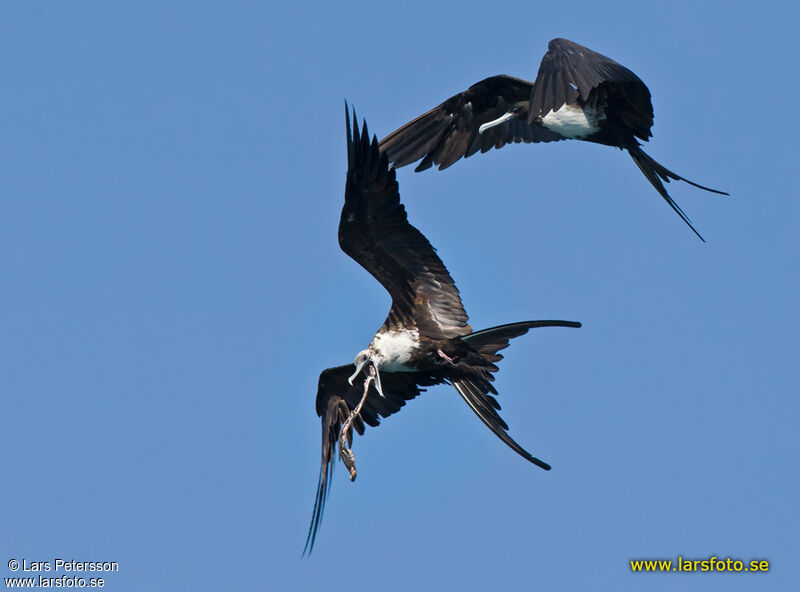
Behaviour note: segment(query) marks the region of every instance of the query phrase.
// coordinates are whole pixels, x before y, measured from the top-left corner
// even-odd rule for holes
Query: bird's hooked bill
[[[370,364],[370,376],[368,379],[374,380],[376,389],[379,395],[385,398],[382,387],[379,370],[376,364],[370,358],[356,364],[356,370],[348,379],[349,384],[352,386],[355,379],[362,370],[365,364]]]
[[[479,133],[482,133],[491,128],[501,124],[508,120],[513,118],[514,116],[511,112],[507,112],[507,113],[496,119],[486,123],[482,124],[479,128]]]
[[[358,375],[361,371],[363,367],[369,360],[366,360],[359,362],[356,367],[355,372],[348,378],[348,382],[352,387],[354,379],[358,376]]]

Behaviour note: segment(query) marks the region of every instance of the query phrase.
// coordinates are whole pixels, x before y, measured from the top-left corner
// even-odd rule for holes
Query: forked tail
[[[545,327],[580,327],[582,323],[557,320],[545,320],[514,323],[478,331],[460,338],[485,359],[486,365],[481,371],[466,377],[453,379],[452,384],[460,395],[486,426],[507,445],[525,459],[546,470],[551,470],[550,465],[533,456],[507,434],[508,426],[498,413],[501,408],[498,402],[490,393],[498,394],[491,382],[494,378],[491,373],[497,371],[497,367],[494,363],[502,359],[502,355],[496,353],[509,346],[509,340],[522,335],[532,328]]]
[[[702,241],[706,242],[694,227],[688,217],[671,197],[663,185],[662,180],[668,184],[671,180],[683,181],[691,185],[703,190],[722,195],[729,195],[728,193],[703,186],[680,176],[669,170],[664,167],[648,155],[639,147],[634,147],[627,149],[630,155],[644,175],[670,206]]]

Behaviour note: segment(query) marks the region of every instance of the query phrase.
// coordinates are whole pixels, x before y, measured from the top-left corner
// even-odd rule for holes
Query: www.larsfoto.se
[[[754,559],[746,562],[739,559],[729,558],[719,558],[712,556],[706,559],[688,559],[678,556],[677,561],[669,560],[650,560],[644,559],[630,560],[630,567],[633,572],[749,572],[769,572],[769,561],[762,559]]]

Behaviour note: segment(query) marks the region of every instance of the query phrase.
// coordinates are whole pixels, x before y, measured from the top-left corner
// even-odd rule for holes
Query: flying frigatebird
[[[475,84],[390,134],[379,143],[394,167],[402,167],[422,159],[415,171],[421,171],[438,164],[440,170],[447,168],[461,158],[513,143],[534,143],[573,139],[603,144],[626,150],[651,184],[700,239],[704,241],[687,216],[667,192],[661,181],[680,180],[707,191],[723,195],[727,193],[697,184],[665,168],[644,152],[637,138],[647,142],[652,135],[653,111],[649,89],[633,72],[609,58],[571,41],[557,38],[550,41],[534,82],[505,75],[492,76]]]
[[[354,130],[347,113],[347,150],[348,166],[345,195],[338,233],[341,248],[380,282],[392,297],[392,304],[388,317],[367,348],[357,355],[354,363],[324,370],[320,375],[315,408],[322,424],[322,457],[315,503],[304,552],[311,552],[317,534],[330,484],[330,474],[335,463],[334,452],[338,439],[339,453],[353,480],[356,476],[355,459],[350,448],[353,428],[362,435],[366,425],[378,426],[380,419],[393,414],[427,387],[442,383],[451,384],[487,427],[520,456],[546,470],[551,469],[548,464],[531,455],[507,434],[508,426],[498,413],[500,406],[493,396],[498,394],[492,383],[502,356],[498,352],[509,345],[509,340],[524,334],[530,329],[549,326],[580,327],[578,322],[554,320],[518,322],[473,332],[456,286],[446,268],[425,236],[409,223],[400,198],[394,169],[389,168],[386,155],[380,152],[376,136],[370,141],[366,121],[360,132],[354,111]]]

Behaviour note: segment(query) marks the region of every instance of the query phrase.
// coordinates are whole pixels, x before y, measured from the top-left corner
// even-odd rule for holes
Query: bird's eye
[[[515,106],[515,107],[512,108],[511,111],[512,114],[517,114],[520,112],[520,108]]]

